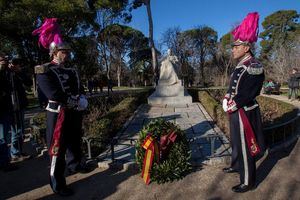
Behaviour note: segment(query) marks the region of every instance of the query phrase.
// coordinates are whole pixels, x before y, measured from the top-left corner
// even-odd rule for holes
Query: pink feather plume
[[[232,32],[233,38],[234,36],[234,41],[239,40],[252,43],[257,41],[258,37],[258,28],[259,14],[256,12],[252,12],[254,13],[249,13],[239,26],[236,27]]]
[[[46,18],[43,23],[42,26],[32,32],[33,35],[38,35],[39,33],[39,44],[43,46],[44,48],[49,49],[50,44],[53,42],[56,44],[62,43],[62,38],[59,25],[57,22],[59,20],[56,18]]]

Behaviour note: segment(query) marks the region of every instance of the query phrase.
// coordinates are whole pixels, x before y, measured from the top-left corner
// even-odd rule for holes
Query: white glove
[[[225,112],[227,112],[228,108],[228,101],[225,97],[225,99],[223,99],[222,107]]]
[[[88,102],[85,96],[83,95],[82,94],[79,98],[78,102],[78,106],[77,110],[80,111],[81,111],[85,110],[88,106]]]
[[[230,100],[228,103],[227,113],[228,112],[230,114],[236,111],[237,110],[238,110],[236,102],[234,100]]]

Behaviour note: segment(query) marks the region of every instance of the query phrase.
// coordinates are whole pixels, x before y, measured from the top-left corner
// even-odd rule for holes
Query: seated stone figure
[[[176,56],[171,56],[171,51],[172,50],[168,49],[168,53],[167,57],[163,60],[161,64],[160,71],[159,85],[172,85],[177,83],[178,81],[178,77],[174,68],[174,64],[179,61],[178,60]]]
[[[154,93],[150,96],[148,98],[148,104],[153,105],[165,105],[180,104],[184,105],[193,103],[192,102],[192,97],[187,93],[182,85],[181,79],[180,81],[175,70],[175,64],[178,60],[176,56],[171,56],[171,51],[169,48],[167,56],[165,57],[161,63],[159,80]]]

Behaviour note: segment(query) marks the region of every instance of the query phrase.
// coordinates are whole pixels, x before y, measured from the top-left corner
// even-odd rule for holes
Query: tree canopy
[[[280,10],[266,17],[262,23],[264,31],[259,34],[262,39],[261,43],[262,50],[262,54],[267,56],[271,56],[274,50],[279,46],[283,45],[288,47],[294,44],[293,42],[300,33],[300,27],[299,20],[300,15],[294,10]]]
[[[79,69],[82,78],[89,79],[106,74],[107,78],[111,78],[120,84],[128,84],[128,81],[133,79],[135,83],[144,84],[150,83],[153,78],[158,75],[159,67],[157,56],[161,53],[154,47],[153,28],[150,0],[58,0],[54,1],[42,0],[0,0],[0,50],[13,56],[17,55],[24,58],[25,64],[31,67],[49,61],[48,51],[38,46],[38,36],[32,36],[32,31],[41,25],[44,19],[53,17],[58,18],[62,31],[63,39],[70,44],[73,50],[71,64]],[[197,27],[187,30],[183,30],[179,27],[167,29],[163,35],[163,40],[157,46],[163,46],[171,49],[174,55],[178,56],[178,76],[187,84],[195,80],[203,86],[207,82],[214,82],[224,85],[234,64],[231,58],[231,47],[232,37],[230,33],[224,34],[219,41],[217,31],[208,26],[198,25]],[[266,17],[262,23],[263,30],[260,34],[261,41],[260,60],[264,65],[267,76],[283,81],[291,66],[300,68],[298,59],[300,34],[299,13],[294,10],[280,10]],[[149,33],[147,37],[140,31],[128,26],[132,17],[131,13],[133,9],[137,9],[142,6],[146,6],[148,17]]]

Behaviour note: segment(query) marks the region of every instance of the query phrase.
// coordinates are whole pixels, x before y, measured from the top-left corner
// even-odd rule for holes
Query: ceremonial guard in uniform
[[[87,105],[87,101],[84,95],[84,91],[82,87],[76,70],[71,68],[66,68],[64,65],[65,61],[69,58],[70,50],[69,45],[56,38],[50,45],[49,49],[52,60],[51,62],[35,67],[35,72],[37,75],[38,86],[48,99],[48,104],[46,108],[47,112],[47,128],[46,132],[47,136],[47,143],[51,160],[50,179],[51,186],[54,192],[62,196],[68,196],[73,194],[72,190],[66,186],[66,182],[64,174],[66,164],[65,159],[66,153],[68,167],[74,166],[74,170],[80,166],[80,162],[82,158],[81,146],[82,128],[82,110],[86,109]],[[55,18],[50,19],[46,19],[42,27],[33,32],[34,34],[39,33],[41,38],[46,36],[43,34],[43,30],[47,30],[47,37],[49,34],[49,27],[53,30],[50,34],[57,35],[58,25]],[[47,47],[47,43],[44,45]]]
[[[245,192],[254,188],[256,179],[256,159],[264,153],[265,149],[262,127],[261,115],[258,103],[255,98],[260,94],[264,79],[264,71],[262,65],[255,59],[251,50],[252,45],[257,41],[258,31],[258,25],[259,15],[256,13],[250,13],[244,20],[232,33],[234,37],[234,42],[232,46],[232,50],[233,58],[239,62],[232,73],[229,88],[223,101],[223,110],[229,114],[231,145],[232,147],[231,166],[223,169],[224,172],[229,173],[238,172],[240,175],[240,183],[231,189],[235,192]]]

